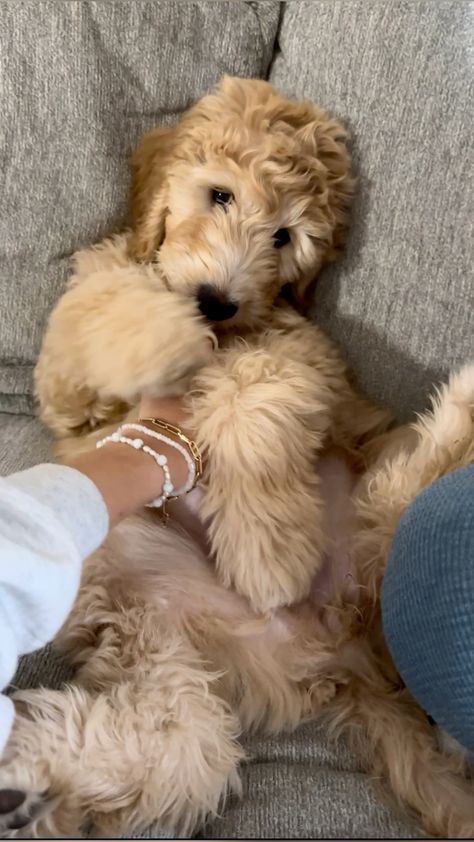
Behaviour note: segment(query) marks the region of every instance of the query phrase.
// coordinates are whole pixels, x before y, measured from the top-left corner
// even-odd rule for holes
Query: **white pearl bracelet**
[[[185,483],[173,492],[174,496],[180,496],[186,494],[194,487],[196,476],[196,466],[194,461],[186,447],[167,436],[150,429],[142,424],[132,423],[124,423],[117,431],[119,435],[125,430],[130,429],[156,439],[172,447],[180,453],[186,461],[188,468],[188,477]]]
[[[174,492],[174,490],[167,461],[167,457],[162,454],[156,453],[152,448],[145,444],[143,440],[139,438],[130,438],[121,434],[123,427],[120,427],[117,431],[101,440],[96,443],[96,448],[101,448],[108,442],[125,444],[150,455],[162,470],[164,475],[164,480],[162,494],[147,504],[148,507],[159,508]],[[147,428],[143,427],[144,431],[148,432]]]

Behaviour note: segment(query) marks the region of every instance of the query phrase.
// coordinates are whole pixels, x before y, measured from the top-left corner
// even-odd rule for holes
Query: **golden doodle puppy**
[[[156,824],[188,834],[219,809],[228,791],[239,789],[240,732],[257,727],[277,732],[323,712],[333,733],[347,732],[375,778],[387,781],[396,799],[412,811],[428,833],[469,837],[474,833],[473,784],[464,773],[462,756],[439,749],[436,734],[399,679],[383,642],[379,612],[379,589],[395,524],[410,500],[430,481],[474,459],[474,367],[467,367],[442,389],[429,412],[412,426],[388,431],[390,416],[359,396],[334,345],[298,312],[309,284],[321,265],[335,258],[342,243],[353,186],[343,128],[315,105],[285,99],[265,82],[225,78],[216,90],[191,108],[175,127],[158,129],[145,136],[134,156],[130,231],[76,255],[75,274],[51,317],[37,369],[37,390],[43,419],[57,435],[62,452],[85,446],[134,406],[141,394],[168,395],[191,391],[194,428],[207,462],[209,480],[173,507],[167,530],[151,510],[120,523],[86,565],[77,604],[60,636],[60,643],[78,670],[73,684],[62,691],[43,689],[19,692],[17,722],[0,769],[0,786],[28,791],[28,798],[9,826],[25,824],[29,836],[77,836],[85,823],[93,823],[97,835],[114,836]]]

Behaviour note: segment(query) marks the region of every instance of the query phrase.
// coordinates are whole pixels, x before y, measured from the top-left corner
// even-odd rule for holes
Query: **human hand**
[[[108,508],[111,525],[159,495],[163,486],[164,472],[148,454],[112,441],[100,449],[82,454],[69,464],[88,476],[95,483],[102,495]],[[132,423],[149,418],[156,418],[178,427],[192,440],[194,436],[191,416],[185,399],[180,397],[163,397],[157,398],[143,396],[137,408],[135,418],[129,416],[128,421]],[[179,489],[188,479],[188,467],[186,461],[177,449],[165,442],[160,442],[159,452],[167,458],[173,486]],[[140,436],[154,451],[156,447],[156,439],[141,432]],[[145,422],[146,426],[153,432],[153,425]],[[127,434],[125,421],[123,433]]]
[[[157,418],[181,428],[185,434],[192,438],[192,428],[191,417],[185,399],[180,397],[163,397],[157,398],[143,397],[138,408],[138,419]]]
[[[83,453],[67,463],[91,478],[100,491],[107,506],[111,526],[161,494],[165,477],[163,471],[150,456],[141,450],[117,442],[109,441],[103,447]],[[158,418],[180,428],[190,438],[194,437],[189,413],[184,398],[156,398],[144,397],[129,422],[133,424],[139,421],[153,433],[153,424],[144,422],[145,418]],[[162,441],[157,444],[156,439],[151,435],[127,429],[127,422],[123,422],[123,435],[132,438],[141,438],[152,450],[166,456],[173,486],[178,489],[188,480],[188,466],[181,453],[167,443]]]
[[[142,419],[151,418],[158,418],[181,428],[186,435],[193,439],[193,432],[191,418],[185,399],[182,397],[163,397],[155,398],[147,396],[143,396],[138,407],[138,418]],[[206,340],[210,351],[214,346],[210,340]]]

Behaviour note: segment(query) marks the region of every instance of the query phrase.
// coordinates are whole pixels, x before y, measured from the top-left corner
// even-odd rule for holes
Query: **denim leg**
[[[382,613],[385,636],[394,661],[405,683],[418,702],[437,724],[469,750],[474,752],[474,466],[467,466],[446,475],[421,492],[409,506],[400,520],[394,538],[382,588]]]

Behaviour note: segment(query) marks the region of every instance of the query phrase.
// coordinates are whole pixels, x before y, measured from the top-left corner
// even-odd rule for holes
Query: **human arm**
[[[103,541],[109,529],[122,517],[142,506],[161,492],[164,474],[151,457],[122,444],[110,444],[77,457],[67,465],[40,465],[0,480],[0,688],[5,686],[13,677],[19,655],[31,652],[46,644],[58,631],[72,607],[79,587],[82,563]],[[142,401],[140,415],[161,417],[186,429],[186,410],[179,399],[149,400]],[[151,446],[166,454],[173,483],[177,487],[187,478],[187,468],[183,457],[174,449],[150,439]],[[0,752],[9,732],[14,709],[7,698],[0,697]]]

